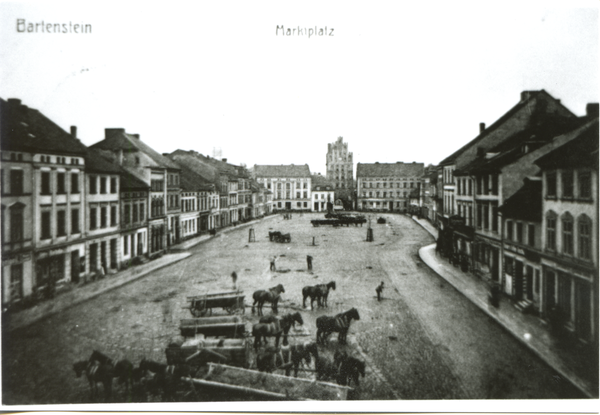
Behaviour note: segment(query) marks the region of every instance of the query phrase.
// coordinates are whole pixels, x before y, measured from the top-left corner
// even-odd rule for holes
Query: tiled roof
[[[85,164],[85,171],[105,173],[119,174],[122,173],[121,167],[116,164],[105,158],[99,150],[92,148],[86,149]]]
[[[38,111],[21,104],[20,100],[8,100],[0,99],[0,112],[1,116],[0,125],[0,150],[5,151],[10,150],[14,151],[45,152],[59,154],[85,155],[86,148],[81,142]]]
[[[253,170],[255,177],[289,178],[305,178],[310,177],[310,170],[308,164],[300,165],[295,165],[254,165]]]
[[[139,151],[145,154],[152,160],[154,164],[152,167],[157,167],[171,169],[179,169],[179,166],[168,158],[157,152],[140,139],[139,137],[125,132],[124,129],[113,129],[113,133],[103,140],[91,146],[91,148],[95,148],[114,151],[113,152],[121,150],[128,152],[132,152]]]
[[[327,180],[325,176],[319,175],[312,175],[311,178],[311,183],[312,191],[331,191],[335,190],[335,188],[334,184]],[[317,188],[318,187],[321,189],[317,190]]]
[[[421,177],[424,172],[424,163],[408,163],[399,162],[395,163],[375,163],[373,164],[357,163],[357,178],[361,177],[362,178],[409,177]]]
[[[208,191],[214,189],[214,184],[195,171],[186,163],[182,160],[175,157],[173,161],[177,163],[181,170],[181,187],[183,191]]]
[[[149,190],[150,186],[144,182],[144,181],[125,169],[122,169],[121,175],[121,179],[120,184],[121,190]]]
[[[598,117],[596,119],[570,134],[576,135],[576,137],[538,159],[535,163],[543,169],[589,167],[598,170],[599,156],[599,132]]]
[[[517,192],[507,199],[503,205],[498,209],[506,218],[517,219],[534,222],[541,222],[542,218],[542,183],[541,178],[526,178],[523,185]]]

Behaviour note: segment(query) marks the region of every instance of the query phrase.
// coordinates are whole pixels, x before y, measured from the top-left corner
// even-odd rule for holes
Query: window
[[[569,255],[573,255],[573,219],[570,214],[566,213],[562,218],[562,253]]]
[[[93,207],[94,208],[90,208],[90,230],[95,230],[97,227],[97,208]]]
[[[592,224],[590,219],[586,215],[581,215],[578,221],[578,254],[579,258],[587,260],[591,260],[591,234]]]
[[[123,239],[123,251],[125,255],[128,255],[128,253],[129,243],[128,245],[129,238],[128,236],[124,236]]]
[[[483,223],[482,219],[483,213],[482,206],[481,204],[477,204],[477,228],[480,229],[482,228],[482,223]]]
[[[97,194],[97,176],[89,176],[89,193],[92,194]]]
[[[105,207],[101,207],[101,228],[106,228],[107,226],[107,208]]]
[[[493,195],[498,195],[498,176],[499,175],[495,174],[491,176],[492,182],[492,188],[491,190]]]
[[[62,210],[58,210],[60,211],[57,211],[57,236],[65,236],[66,234],[66,211]]]
[[[51,194],[50,189],[50,172],[46,171],[42,171],[41,174],[41,194],[44,195],[49,195]]]
[[[79,174],[77,173],[72,173],[71,176],[71,193],[74,194],[78,194],[79,192]]]
[[[133,204],[132,207],[132,223],[136,223],[138,220],[138,213],[137,204]]]
[[[571,170],[567,171],[563,171],[562,174],[562,197],[568,198],[572,198],[573,197],[574,189],[574,177],[573,172],[574,171]]]
[[[299,190],[296,194],[296,198],[298,199],[302,196],[300,196],[300,193]]]
[[[484,204],[483,207],[483,228],[487,230],[489,230],[489,206],[488,204]]]
[[[63,172],[57,172],[57,194],[65,194],[66,192],[65,179],[65,173]]]
[[[18,242],[24,240],[24,214],[24,204],[18,203],[10,208],[10,226],[11,242]]]
[[[15,195],[19,195],[23,194],[23,174],[24,174],[23,170],[10,170],[10,190],[11,194]]]
[[[111,206],[110,211],[111,212],[110,215],[111,217],[110,222],[110,226],[116,226],[117,224],[117,207],[115,206]]]
[[[535,227],[533,224],[529,224],[528,227],[527,236],[528,234],[528,245],[531,246],[535,246]]]
[[[556,183],[557,185],[556,177],[556,172],[547,172],[546,175],[546,196],[549,197],[556,197]]]
[[[100,193],[102,194],[106,194],[107,192],[107,181],[106,177],[101,177],[100,180]]]
[[[11,265],[10,276],[10,301],[13,302],[22,299],[23,295],[23,264],[15,264]]]
[[[131,205],[127,204],[126,204],[124,208],[124,212],[123,219],[124,224],[129,224],[130,222],[130,213]],[[152,204],[155,209],[154,208],[153,216],[155,216],[157,215],[156,208],[156,200],[152,200]]]
[[[591,177],[591,173],[589,172],[579,172],[578,177],[579,197],[586,199],[591,199],[592,195]]]
[[[117,193],[117,179],[115,178],[111,178],[110,181],[110,193],[113,194]]]
[[[516,234],[517,242],[522,243],[523,243],[523,224],[520,222],[519,221],[516,225]]]
[[[556,215],[551,211],[546,218],[546,247],[548,250],[555,251],[556,249]]]
[[[493,203],[492,206],[492,230],[493,232],[497,232],[498,230],[498,208],[497,203]]]
[[[79,222],[79,209],[72,209],[71,214],[71,234],[75,234],[80,233]]]
[[[505,257],[505,265],[504,269],[506,274],[510,275],[514,275],[514,259],[510,257],[506,256]]]
[[[50,225],[50,218],[51,212],[49,211],[44,211],[41,215],[41,238],[42,240],[51,238]]]
[[[513,239],[513,222],[511,221],[506,221],[506,235],[507,240],[512,241]]]

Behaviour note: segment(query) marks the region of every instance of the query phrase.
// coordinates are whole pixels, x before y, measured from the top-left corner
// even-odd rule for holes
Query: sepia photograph
[[[265,412],[599,412],[599,180],[599,6],[597,1],[316,1],[28,1],[0,0],[0,146],[2,229],[1,408],[5,411],[39,410]]]

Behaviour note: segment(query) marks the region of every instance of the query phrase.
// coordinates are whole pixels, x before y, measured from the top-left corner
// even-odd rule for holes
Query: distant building
[[[344,143],[342,137],[338,137],[336,142],[328,144],[328,150],[326,158],[326,177],[328,181],[332,183],[335,189],[353,189],[354,185],[353,176],[353,153],[348,151],[348,143]]]
[[[409,163],[398,162],[394,163],[375,163],[371,164],[357,163],[357,210],[364,210],[408,212],[411,192],[419,189],[420,180],[424,173],[424,164],[415,162]]]
[[[295,165],[255,165],[252,170],[253,177],[257,180],[258,183],[262,183],[267,189],[273,192],[273,209],[282,210],[310,210],[311,196],[311,177],[310,170],[308,165]]]
[[[327,211],[329,207],[333,205],[335,201],[335,189],[334,184],[330,182],[324,177],[319,174],[315,175],[312,175],[312,196],[311,211],[316,212],[322,212]]]

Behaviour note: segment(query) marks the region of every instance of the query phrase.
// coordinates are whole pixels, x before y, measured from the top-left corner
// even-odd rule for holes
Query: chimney
[[[121,133],[125,133],[125,129],[123,128],[105,128],[105,139],[107,139],[117,134]]]
[[[484,132],[486,126],[485,123],[481,122],[479,125],[479,128],[480,134]]]
[[[588,103],[586,106],[586,115],[589,117],[593,117],[597,118],[599,115],[599,103]]]
[[[222,162],[227,162],[227,158],[222,158]]]
[[[9,105],[13,106],[18,107],[21,105],[21,100],[19,99],[13,98],[9,98],[7,101]]]
[[[72,138],[77,139],[77,127],[75,126],[71,126],[70,129],[70,131]]]
[[[132,134],[133,137],[139,140],[140,138],[140,134]]]

